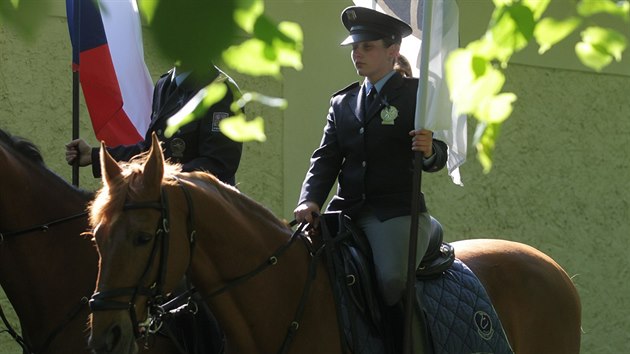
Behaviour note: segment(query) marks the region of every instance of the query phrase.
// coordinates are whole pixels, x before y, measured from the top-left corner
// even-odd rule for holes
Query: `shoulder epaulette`
[[[419,79],[415,77],[405,77],[402,79],[410,81],[414,81],[419,82]]]
[[[360,84],[359,82],[355,82],[336,92],[332,95],[333,97],[348,91],[356,87],[360,86]]]

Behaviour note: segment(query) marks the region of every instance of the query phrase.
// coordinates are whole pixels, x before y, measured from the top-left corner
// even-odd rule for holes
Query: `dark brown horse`
[[[27,141],[0,130],[0,283],[20,320],[26,353],[50,354],[89,353],[87,345],[87,323],[90,311],[87,302],[94,289],[96,281],[98,257],[91,240],[81,235],[88,228],[87,206],[94,194],[73,187],[47,168],[37,147]],[[167,340],[160,339],[150,353],[179,353]]]
[[[225,331],[229,353],[290,353],[309,354],[342,352],[335,307],[326,270],[321,260],[313,263],[307,243],[295,240],[297,236],[264,207],[205,173],[179,173],[176,168],[164,162],[159,144],[154,135],[152,150],[138,163],[119,165],[106,153],[102,154],[103,186],[91,208],[91,221],[101,260],[97,288],[93,300],[102,304],[92,315],[90,345],[100,353],[134,354],[133,334],[147,317],[151,318],[155,296],[172,290],[184,273],[188,272],[199,292],[203,295]],[[577,292],[564,271],[551,259],[533,248],[521,244],[498,240],[456,241],[456,254],[473,269],[489,292],[515,352],[521,354],[560,353],[578,353],[580,344],[580,305]],[[117,303],[135,303],[125,308],[115,308]],[[109,342],[111,350],[101,350]]]

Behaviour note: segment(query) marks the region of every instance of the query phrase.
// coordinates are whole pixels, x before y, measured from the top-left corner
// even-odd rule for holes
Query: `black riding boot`
[[[412,323],[411,336],[413,348],[412,352],[415,354],[432,354],[434,351],[430,339],[430,335],[426,321],[425,313],[421,304],[416,300],[414,304]],[[392,335],[393,347],[394,353],[403,353],[404,338],[406,319],[406,310],[404,301],[400,301],[396,305],[389,307],[387,313]]]

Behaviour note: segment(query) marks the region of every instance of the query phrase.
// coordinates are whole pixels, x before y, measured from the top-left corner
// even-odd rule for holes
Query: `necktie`
[[[366,99],[366,112],[370,108],[374,100],[375,96],[377,92],[376,88],[372,87],[369,92]]]

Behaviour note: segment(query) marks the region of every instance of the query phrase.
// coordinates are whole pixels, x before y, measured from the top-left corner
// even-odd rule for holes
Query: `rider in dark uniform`
[[[337,92],[332,96],[320,145],[313,153],[302,187],[298,204],[294,211],[296,221],[318,224],[317,217],[325,203],[333,186],[337,184],[336,192],[325,209],[330,212],[342,212],[350,216],[358,227],[364,232],[371,247],[375,270],[381,296],[394,318],[393,325],[404,324],[403,297],[406,293],[407,258],[412,217],[412,198],[418,199],[418,231],[415,268],[419,264],[428,247],[431,221],[423,194],[413,195],[414,152],[422,153],[422,170],[428,172],[437,172],[445,166],[448,155],[447,144],[433,137],[432,131],[415,127],[415,113],[419,79],[404,77],[396,71],[394,65],[399,55],[402,38],[412,33],[411,27],[398,19],[368,8],[352,6],[342,12],[341,21],[348,31],[348,37],[340,44],[352,47],[351,58],[357,73],[363,79]],[[427,347],[424,314],[419,311],[411,311],[413,353],[424,353]]]
[[[160,77],[154,88],[151,121],[144,140],[134,145],[123,145],[107,148],[109,153],[118,161],[127,161],[134,156],[149,149],[151,145],[151,135],[154,131],[163,144],[164,154],[171,162],[180,163],[183,171],[208,171],[224,182],[234,186],[236,172],[240,162],[242,151],[242,143],[236,142],[223,135],[219,129],[219,121],[231,115],[230,105],[240,94],[237,84],[227,75],[214,66],[208,72],[201,74],[186,72],[181,73],[175,67]],[[165,134],[168,118],[177,112],[201,89],[214,81],[224,83],[228,88],[227,93],[223,99],[212,106],[202,117],[183,126],[172,136],[167,138]],[[78,155],[81,167],[92,164],[93,175],[97,178],[101,176],[99,154],[100,147],[92,148],[81,138],[66,144],[66,160],[72,164]]]

